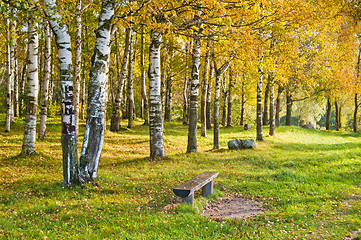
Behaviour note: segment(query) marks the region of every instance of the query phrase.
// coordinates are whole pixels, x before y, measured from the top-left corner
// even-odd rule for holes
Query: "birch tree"
[[[148,71],[150,96],[149,101],[150,105],[149,114],[150,143],[150,158],[165,157],[164,145],[163,138],[163,121],[161,109],[162,109],[161,102],[161,72],[160,53],[162,37],[160,30],[152,30],[151,35],[151,40],[149,50],[149,69]],[[163,13],[157,13],[155,16],[157,22],[164,22],[164,17]]]
[[[45,138],[46,136],[46,125],[47,117],[48,101],[49,83],[50,79],[51,63],[51,40],[50,27],[47,21],[45,19],[44,24],[45,43],[44,56],[44,62],[45,60],[44,66],[42,84],[42,95],[41,116],[39,128],[39,138]]]
[[[63,24],[61,16],[58,13],[56,9],[56,5],[54,0],[45,0],[45,10],[48,16],[49,23],[54,33],[58,49],[58,55],[60,66],[61,101],[62,123],[62,137],[61,137],[63,157],[63,169],[64,185],[69,187],[79,183],[78,169],[77,148],[75,126],[75,124],[73,94],[73,86],[72,63],[71,40],[67,26]]]
[[[82,10],[82,2],[81,0],[77,0],[75,18],[76,23],[75,44],[75,52],[74,83],[74,110],[75,126],[75,130],[76,136],[78,139],[79,125],[79,110],[80,94],[80,90],[82,61],[81,55],[82,51],[82,16],[81,18]]]
[[[28,21],[28,53],[27,60],[28,64],[27,73],[26,96],[26,111],[25,122],[24,135],[22,149],[22,154],[31,155],[36,154],[36,150],[35,146],[36,140],[36,128],[37,112],[38,90],[39,86],[38,71],[38,41],[37,24],[31,16]]]
[[[210,54],[209,43],[208,41],[206,51],[204,69],[202,83],[201,102],[201,136],[205,137],[206,135],[207,137],[207,107],[206,109],[207,103],[207,98],[208,92],[212,90],[208,88],[209,86],[209,74]]]
[[[142,111],[141,109],[143,120],[144,118],[144,124],[142,125],[148,125],[149,123],[148,119],[149,117],[148,104],[148,100],[146,88],[145,63],[145,58],[144,49],[145,45],[144,32],[144,25],[142,25],[141,34],[141,78],[142,90],[141,88],[142,100]]]
[[[98,168],[104,140],[106,100],[106,88],[108,77],[108,63],[110,54],[111,36],[111,24],[114,14],[115,0],[103,0],[99,20],[99,24],[96,33],[96,40],[93,58],[94,60],[90,71],[89,88],[89,102],[87,114],[87,120],[80,160],[80,180],[83,182],[94,180],[97,176]]]
[[[120,123],[121,115],[120,117],[121,108],[121,104],[123,100],[124,85],[125,85],[127,75],[127,71],[129,59],[130,46],[132,41],[132,28],[128,27],[126,30],[126,34],[124,52],[120,70],[118,66],[117,68],[118,84],[118,89],[117,89],[114,103],[110,129],[112,131],[119,131],[120,129]],[[116,46],[117,50],[117,59],[119,59],[120,54],[119,50],[119,46],[118,45]]]

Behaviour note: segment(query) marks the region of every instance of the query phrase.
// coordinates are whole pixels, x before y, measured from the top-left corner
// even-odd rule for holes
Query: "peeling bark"
[[[104,138],[105,124],[105,117],[107,93],[106,93],[108,77],[108,63],[110,54],[111,40],[111,21],[114,15],[115,0],[103,0],[99,20],[98,28],[96,31],[96,40],[93,59],[94,59],[90,72],[89,87],[89,101],[87,115],[87,121],[85,131],[83,144],[80,159],[80,180],[83,182],[94,180],[97,176],[98,168],[102,150]]]
[[[49,23],[54,33],[58,49],[58,54],[60,65],[61,102],[62,116],[62,137],[61,137],[63,156],[63,169],[64,185],[69,187],[73,185],[79,184],[78,168],[77,149],[75,129],[74,109],[73,98],[73,87],[72,64],[71,41],[67,27],[63,24],[60,16],[56,11],[56,5],[54,0],[45,0],[46,7]]]

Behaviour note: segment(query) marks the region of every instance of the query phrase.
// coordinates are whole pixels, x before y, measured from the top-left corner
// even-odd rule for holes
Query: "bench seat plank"
[[[206,171],[185,183],[180,185],[173,189],[173,191],[176,195],[180,197],[185,198],[191,194],[204,186],[218,176],[218,172],[214,172]]]

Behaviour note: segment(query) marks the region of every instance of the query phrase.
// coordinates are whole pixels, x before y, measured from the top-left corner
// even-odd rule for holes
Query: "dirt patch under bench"
[[[257,215],[263,212],[262,204],[254,200],[244,198],[237,196],[232,197],[228,197],[220,199],[219,201],[210,203],[203,211],[202,215],[221,219],[225,218],[238,219],[245,218]]]

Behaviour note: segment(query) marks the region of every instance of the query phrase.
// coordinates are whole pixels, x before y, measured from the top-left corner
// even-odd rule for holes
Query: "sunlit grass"
[[[18,120],[12,127],[12,132],[4,134],[4,122],[0,120],[0,238],[9,239],[55,239],[62,238],[87,239],[261,239],[341,239],[361,227],[361,161],[361,134],[308,130],[297,127],[279,127],[274,137],[268,136],[268,127],[264,127],[265,141],[258,144],[258,148],[254,150],[231,151],[227,149],[227,141],[237,138],[255,138],[255,130],[245,131],[239,126],[221,129],[221,149],[213,150],[213,132],[209,130],[206,138],[198,135],[198,153],[186,154],[188,127],[178,122],[165,123],[165,148],[167,156],[164,160],[149,160],[149,132],[147,126],[142,126],[142,121],[135,121],[135,129],[124,128],[116,133],[107,131],[97,180],[82,187],[66,188],[62,187],[62,167],[59,118],[51,118],[48,127],[47,139],[37,141],[38,156],[20,156],[23,133],[23,120]],[[172,192],[172,188],[200,173],[209,170],[221,172],[215,180],[215,196],[236,195],[256,199],[264,204],[265,213],[245,220],[232,220],[216,221],[198,214],[207,202],[216,198],[205,199],[197,195],[194,208],[182,205]],[[81,122],[79,152],[85,123]]]

